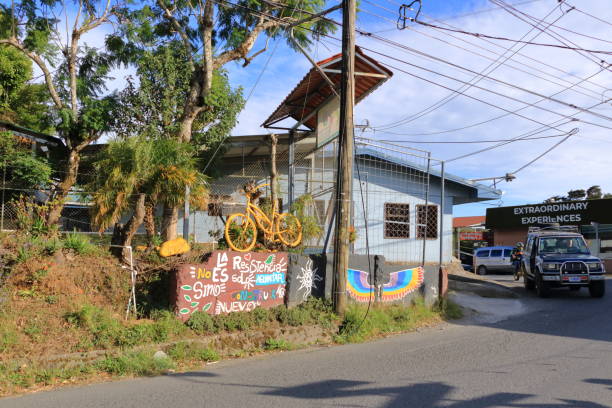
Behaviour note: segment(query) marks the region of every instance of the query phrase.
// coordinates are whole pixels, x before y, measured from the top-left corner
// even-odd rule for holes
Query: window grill
[[[438,205],[417,205],[417,238],[436,239],[438,236]]]
[[[401,203],[385,203],[384,208],[384,238],[410,238],[410,213],[409,211],[410,205]]]

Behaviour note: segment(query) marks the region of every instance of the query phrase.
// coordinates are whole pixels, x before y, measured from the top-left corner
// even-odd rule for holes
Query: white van
[[[495,246],[493,247],[487,247],[475,249],[473,258],[474,262],[474,272],[480,275],[484,275],[490,272],[507,272],[512,273],[514,270],[511,257],[513,247],[507,246]]]

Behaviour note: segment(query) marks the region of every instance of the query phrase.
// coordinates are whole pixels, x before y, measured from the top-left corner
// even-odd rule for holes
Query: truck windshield
[[[567,253],[578,254],[590,254],[590,253],[584,241],[581,237],[549,237],[545,238],[540,238],[540,253],[556,253],[563,254]]]

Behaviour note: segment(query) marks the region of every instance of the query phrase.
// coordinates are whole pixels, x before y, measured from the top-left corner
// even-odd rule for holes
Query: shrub
[[[186,324],[190,329],[199,334],[215,333],[219,331],[218,327],[212,317],[206,312],[197,311],[192,314],[190,318],[186,323]]]
[[[192,342],[180,342],[171,346],[168,350],[168,355],[176,361],[186,360],[211,361],[215,361],[219,360],[219,356],[217,352],[210,348],[198,343]]]
[[[269,309],[265,309],[260,307],[257,307],[251,312],[252,314],[253,321],[256,326],[259,326],[270,321],[275,320],[275,316],[274,315]]]
[[[157,375],[166,370],[174,368],[174,364],[170,358],[154,358],[152,351],[133,352],[114,357],[108,357],[96,363],[96,368],[107,373],[117,375],[139,375],[152,376]]]
[[[439,313],[425,305],[424,300],[419,297],[414,300],[411,305],[398,304],[384,305],[374,305],[368,311],[365,306],[356,305],[352,305],[348,308],[338,334],[335,340],[340,343],[353,342],[359,342],[374,337],[383,333],[389,333],[412,330],[419,325],[432,320],[438,318]]]
[[[89,239],[86,235],[77,233],[76,230],[74,232],[66,234],[63,241],[63,246],[65,249],[69,249],[81,255],[84,255],[93,251],[93,247]]]
[[[59,251],[62,247],[62,243],[59,239],[55,238],[51,238],[45,242],[43,246],[44,252],[48,255],[52,255]]]
[[[283,339],[274,339],[270,338],[265,341],[264,345],[264,349],[267,350],[290,350],[294,348],[294,346],[290,343]]]
[[[224,315],[218,315],[214,317],[215,324],[216,324],[219,330],[235,331],[238,330],[247,330],[254,326],[253,318],[251,312],[235,312]]]

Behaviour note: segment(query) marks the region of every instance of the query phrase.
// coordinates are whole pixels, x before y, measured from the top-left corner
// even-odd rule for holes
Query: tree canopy
[[[7,46],[0,46],[0,119],[40,132],[49,133],[52,129],[49,103],[50,99],[43,84],[29,83],[32,79],[32,61],[17,50]]]

